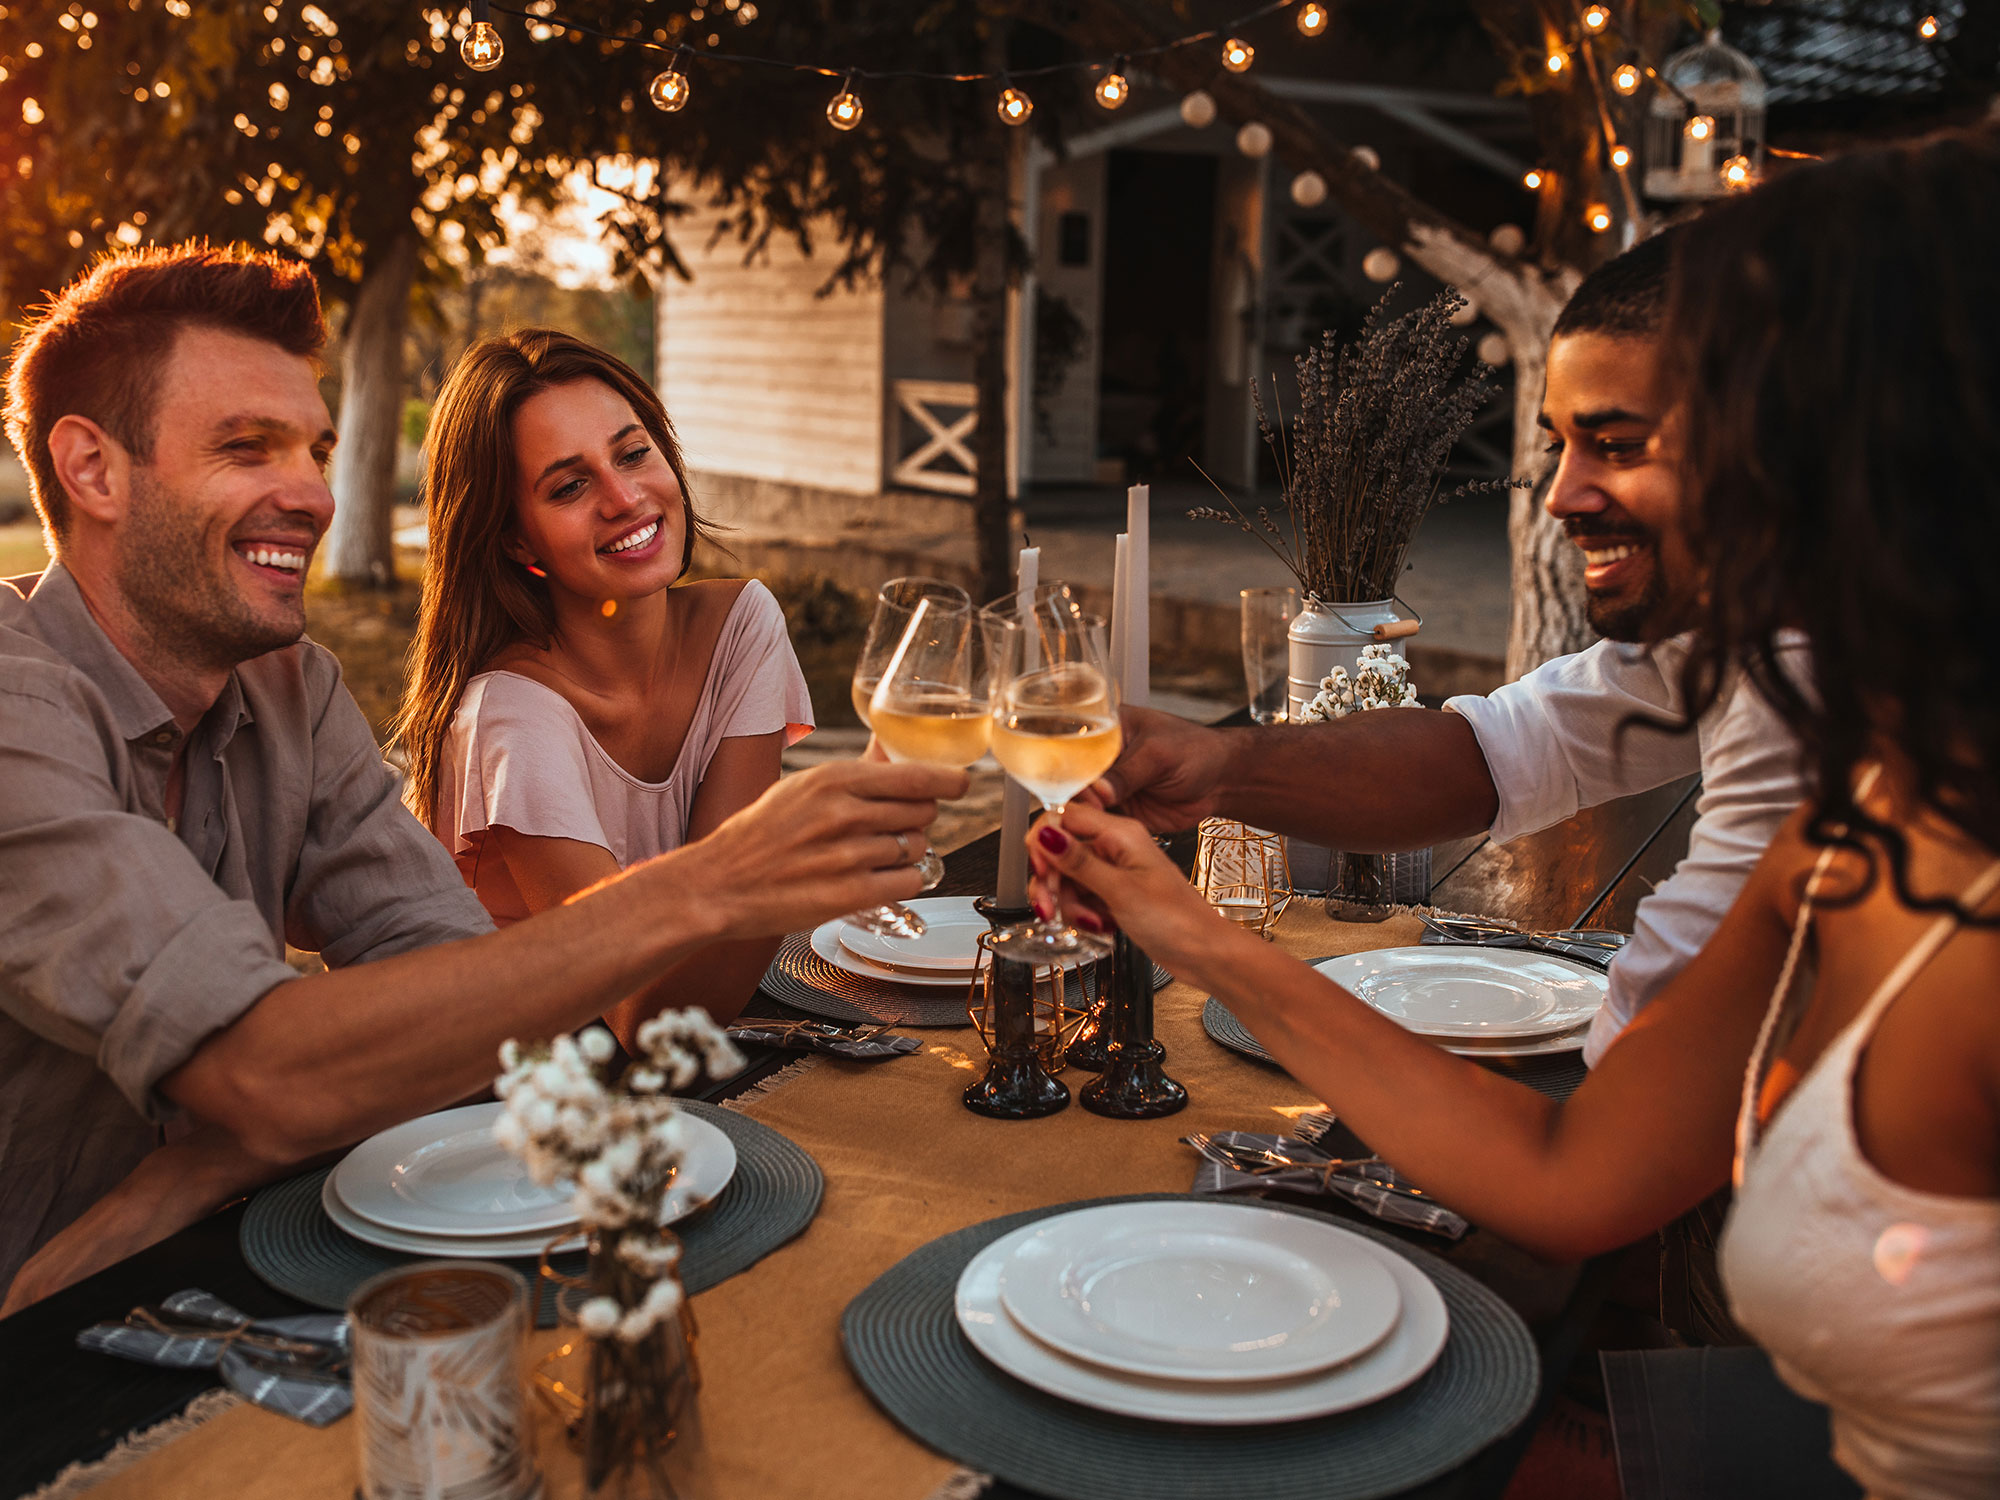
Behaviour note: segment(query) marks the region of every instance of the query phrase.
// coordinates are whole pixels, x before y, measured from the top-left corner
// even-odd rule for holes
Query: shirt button
[[[151,743],[157,746],[167,746],[174,742],[175,736],[172,730],[163,729],[154,733],[150,738]]]

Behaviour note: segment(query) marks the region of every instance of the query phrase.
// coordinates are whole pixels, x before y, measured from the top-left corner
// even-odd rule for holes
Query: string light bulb
[[[1012,126],[1017,126],[1027,121],[1034,109],[1034,105],[1027,95],[1009,83],[1001,91],[996,102],[996,111],[1002,123]]]
[[[1602,4],[1593,4],[1586,8],[1582,15],[1582,24],[1587,31],[1594,33],[1602,33],[1611,20],[1610,11]]]
[[[1546,59],[1546,69],[1553,76],[1560,75],[1566,69],[1568,62],[1567,56],[1563,51],[1550,51]]]
[[[475,71],[486,72],[497,68],[504,56],[504,43],[498,30],[490,21],[488,0],[473,0],[471,7],[472,22],[461,44],[461,57],[466,66]]]
[[[1539,191],[1547,180],[1546,175],[1540,168],[1531,168],[1523,174],[1522,183],[1524,188],[1530,191]]]
[[[691,92],[689,81],[674,62],[653,78],[648,88],[648,98],[655,108],[668,113],[678,112],[687,105]]]
[[[1603,233],[1611,227],[1613,218],[1610,208],[1603,203],[1594,203],[1587,208],[1585,215],[1585,223],[1595,233]]]
[[[1636,92],[1640,85],[1642,75],[1638,65],[1628,61],[1619,65],[1612,74],[1612,86],[1620,95],[1629,96]]]
[[[1124,73],[1125,59],[1121,57],[1115,60],[1109,69],[1099,80],[1093,92],[1099,105],[1108,110],[1118,109],[1126,103],[1130,95],[1130,84]]]
[[[1221,59],[1224,67],[1230,71],[1240,73],[1248,70],[1252,64],[1255,54],[1252,46],[1239,38],[1230,37],[1223,44]]]
[[[852,75],[850,73],[843,81],[839,92],[830,100],[826,110],[826,117],[834,128],[844,131],[849,131],[857,127],[864,114],[862,102],[851,90]]]
[[[1610,163],[1614,168],[1622,170],[1629,166],[1633,158],[1633,154],[1630,148],[1622,143],[1613,143],[1608,154]]]
[[[1919,37],[1925,41],[1934,40],[1940,33],[1940,24],[1938,18],[1934,15],[1926,15],[1920,21],[1917,28]]]
[[[1739,154],[1729,158],[1722,163],[1719,172],[1724,186],[1731,191],[1743,191],[1754,185],[1755,177],[1754,165],[1748,156]]]
[[[1324,202],[1328,195],[1328,186],[1323,176],[1310,168],[1294,177],[1289,188],[1290,197],[1295,204],[1303,208],[1314,208]]]
[[[1685,133],[1689,140],[1700,142],[1709,140],[1714,136],[1715,122],[1711,116],[1696,113],[1686,122]]]
[[[1296,24],[1301,34],[1308,37],[1317,37],[1325,32],[1329,19],[1329,14],[1325,7],[1314,0],[1309,0],[1297,11]]]
[[[1217,116],[1217,106],[1213,98],[1206,91],[1197,89],[1184,97],[1179,106],[1180,117],[1189,128],[1202,129],[1213,123]]]

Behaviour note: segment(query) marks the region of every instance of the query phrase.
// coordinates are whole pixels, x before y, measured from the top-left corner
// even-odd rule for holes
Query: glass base
[[[900,903],[889,903],[852,913],[844,920],[869,932],[882,936],[909,939],[920,938],[928,929],[920,915]]]
[[[1025,963],[1040,965],[1058,964],[1075,959],[1094,959],[1108,956],[1113,950],[1113,940],[1108,936],[1087,933],[1072,927],[1043,924],[1039,922],[1001,928],[993,934],[992,948],[995,953]]]

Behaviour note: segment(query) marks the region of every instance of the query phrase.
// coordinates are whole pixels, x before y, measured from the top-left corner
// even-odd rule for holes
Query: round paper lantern
[[[1503,255],[1514,256],[1519,255],[1526,245],[1526,237],[1524,231],[1518,226],[1508,223],[1497,226],[1489,235],[1489,242],[1494,249]]]
[[[1477,355],[1482,361],[1491,366],[1499,366],[1508,362],[1511,357],[1511,349],[1506,336],[1496,330],[1485,335],[1476,346]]]
[[[1202,129],[1212,124],[1217,117],[1217,107],[1213,98],[1206,91],[1198,89],[1186,95],[1180,103],[1179,111],[1184,124],[1195,129]]]
[[[1400,265],[1397,253],[1387,247],[1378,246],[1365,255],[1362,262],[1363,274],[1370,280],[1380,283],[1388,282],[1397,275]]]
[[[1245,124],[1239,129],[1236,138],[1237,147],[1242,154],[1253,159],[1263,157],[1270,151],[1273,141],[1269,128],[1260,122],[1253,121]]]
[[[1315,171],[1307,170],[1294,177],[1290,185],[1290,195],[1294,203],[1303,208],[1313,208],[1324,202],[1328,195],[1328,189],[1325,179]]]

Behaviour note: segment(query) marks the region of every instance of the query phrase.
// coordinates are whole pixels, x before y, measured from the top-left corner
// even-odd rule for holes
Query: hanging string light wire
[[[1189,46],[1219,42],[1269,16],[1294,9],[1300,0],[1272,0],[1225,23],[1146,47],[1127,49],[1115,59],[1100,58],[1013,69],[958,73],[905,69],[876,69],[822,65],[716,48],[693,52],[683,44],[655,41],[649,37],[606,30],[553,11],[543,12],[492,2],[490,10],[559,31],[572,32],[614,44],[663,53],[700,57],[706,63],[759,67],[840,79],[851,88],[852,83],[902,80],[953,83],[1001,83],[1073,73],[1098,73],[1115,61],[1128,65],[1133,61],[1158,56]]]

